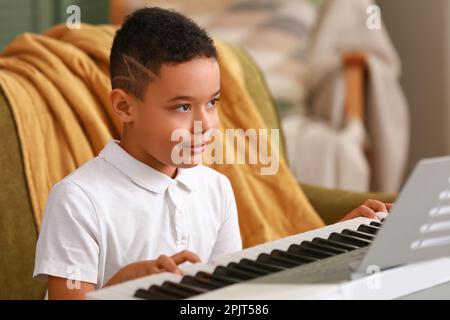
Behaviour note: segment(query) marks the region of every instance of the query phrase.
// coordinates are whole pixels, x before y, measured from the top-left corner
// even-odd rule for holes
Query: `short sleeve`
[[[98,222],[94,207],[89,197],[75,182],[65,179],[55,185],[50,192],[36,249],[35,266],[33,277],[46,282],[48,275],[97,284],[98,280],[99,245],[99,231]]]
[[[214,257],[231,253],[242,250],[242,242],[240,232],[236,202],[230,181],[223,175],[223,185],[225,200],[225,204],[223,220],[219,229],[215,244],[212,251],[210,259]]]

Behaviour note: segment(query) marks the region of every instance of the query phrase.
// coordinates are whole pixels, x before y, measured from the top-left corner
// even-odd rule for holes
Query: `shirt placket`
[[[176,188],[177,188],[176,184],[178,183],[174,179],[168,189],[169,197],[173,205],[174,209],[174,220],[173,218],[174,223],[175,237],[176,245],[185,249],[189,246],[189,234],[188,229],[187,218],[186,213],[182,206],[178,203],[179,201],[179,197],[177,197],[177,192]]]

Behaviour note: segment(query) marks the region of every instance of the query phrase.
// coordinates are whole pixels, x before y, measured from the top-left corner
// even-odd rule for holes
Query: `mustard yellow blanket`
[[[109,104],[108,93],[110,89],[108,70],[109,51],[116,28],[112,26],[94,26],[85,24],[78,30],[70,30],[60,24],[41,35],[26,33],[15,39],[0,55],[0,86],[10,103],[17,127],[23,155],[23,159],[36,225],[39,230],[49,190],[58,181],[85,162],[96,156],[110,138],[120,139],[121,125],[113,114]],[[245,247],[254,245],[323,226],[323,222],[311,206],[290,171],[284,159],[280,157],[279,171],[274,175],[260,175],[261,164],[245,165],[214,164],[210,166],[226,175],[231,181],[236,197],[242,236]],[[226,128],[266,128],[264,121],[245,88],[244,77],[238,59],[224,43],[216,42],[220,54],[221,82],[221,106],[219,110],[222,131]]]

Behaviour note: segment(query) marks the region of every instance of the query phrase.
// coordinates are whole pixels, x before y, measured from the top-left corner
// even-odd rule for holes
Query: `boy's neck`
[[[136,159],[146,164],[156,170],[168,176],[172,179],[176,177],[177,173],[177,168],[173,166],[167,165],[159,161],[146,152],[145,150],[141,148],[131,139],[127,139],[124,135],[119,144],[124,150]]]

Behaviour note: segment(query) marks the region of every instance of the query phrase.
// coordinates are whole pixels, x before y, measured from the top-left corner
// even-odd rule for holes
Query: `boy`
[[[211,38],[193,22],[180,14],[158,8],[144,8],[129,16],[115,37],[110,54],[110,68],[112,87],[110,98],[113,110],[123,123],[122,140],[118,141],[110,140],[97,157],[86,163],[55,185],[50,193],[37,246],[34,277],[48,282],[49,299],[83,299],[88,291],[163,271],[181,273],[178,265],[185,262],[207,262],[211,257],[242,250],[235,200],[230,182],[226,177],[209,168],[191,163],[174,164],[171,153],[178,142],[171,141],[171,133],[182,128],[195,135],[194,122],[201,121],[203,133],[192,139],[195,143],[183,147],[183,151],[195,156],[202,153],[208,142],[206,131],[218,127],[219,121],[216,108],[220,93],[220,74],[217,51]],[[375,211],[388,211],[384,203],[370,200],[343,219],[347,219],[362,215],[374,218]],[[70,279],[80,280],[74,284]]]

